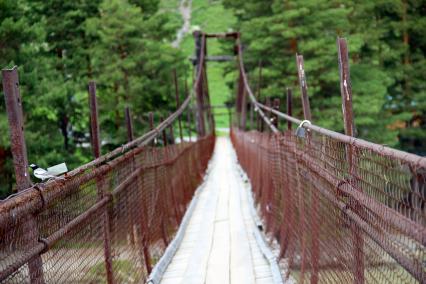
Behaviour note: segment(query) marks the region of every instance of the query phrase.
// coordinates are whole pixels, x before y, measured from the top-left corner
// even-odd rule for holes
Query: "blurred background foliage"
[[[262,66],[261,99],[268,97],[279,97],[285,102],[285,91],[287,87],[293,88],[296,117],[303,118],[297,75],[295,53],[304,55],[307,82],[314,123],[333,130],[343,132],[336,38],[340,36],[347,39],[349,47],[350,67],[354,104],[355,120],[359,137],[378,143],[416,153],[422,155],[426,154],[426,65],[425,57],[426,41],[424,34],[426,30],[426,2],[421,0],[387,0],[371,1],[365,0],[347,1],[313,0],[298,1],[276,0],[223,0],[224,6],[232,10],[237,20],[235,29],[241,32],[244,49],[245,64],[255,91],[259,83],[259,66]]]
[[[268,97],[281,99],[281,109],[284,110],[286,87],[292,88],[294,96],[294,116],[301,118],[302,114],[295,59],[296,52],[304,56],[307,79],[314,123],[343,133],[336,41],[337,35],[348,39],[355,117],[358,137],[422,155],[426,155],[426,64],[425,60],[426,2],[418,0],[339,1],[317,0],[294,1],[280,0],[79,0],[72,1],[52,0],[0,0],[0,67],[6,68],[18,65],[24,106],[26,133],[29,161],[45,167],[65,161],[71,169],[91,160],[88,114],[87,82],[94,80],[97,84],[103,153],[126,142],[124,122],[124,106],[131,106],[136,135],[142,135],[148,128],[147,113],[154,110],[157,119],[175,108],[172,72],[176,68],[179,77],[181,100],[184,96],[184,80],[192,78],[192,67],[187,59],[194,51],[194,40],[191,32],[186,35],[178,48],[172,48],[171,44],[183,22],[179,9],[180,4],[191,5],[191,26],[207,32],[241,31],[246,69],[254,92],[259,88],[259,66],[262,66],[261,101]],[[214,105],[221,105],[234,99],[236,74],[235,63],[208,62],[208,75],[211,100]],[[0,99],[0,199],[13,191],[13,174],[4,99]],[[208,54],[213,55],[232,54],[234,43],[210,40],[208,44]],[[228,126],[228,117],[220,110],[215,110],[217,127],[224,128]]]
[[[24,108],[27,147],[30,162],[45,167],[66,161],[70,170],[92,159],[90,147],[87,83],[91,80],[96,81],[101,127],[101,133],[104,153],[126,142],[124,111],[125,106],[131,106],[136,135],[140,135],[148,129],[147,113],[154,110],[157,122],[160,117],[175,109],[174,87],[172,83],[172,73],[175,68],[181,82],[189,70],[183,53],[170,45],[181,23],[175,16],[160,9],[160,0],[79,0],[73,1],[51,0],[0,0],[0,66],[5,69],[18,65]],[[13,191],[13,173],[4,100],[0,99],[0,198]],[[183,82],[181,92],[183,100]]]

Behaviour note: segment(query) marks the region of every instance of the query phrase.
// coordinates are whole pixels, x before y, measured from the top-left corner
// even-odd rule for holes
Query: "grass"
[[[139,273],[137,269],[131,261],[127,260],[113,260],[112,264],[114,272],[121,282],[126,283],[137,283],[140,277]],[[87,279],[89,283],[107,283],[106,274],[105,262],[100,263],[96,264],[90,268],[88,274],[86,275],[88,279]]]

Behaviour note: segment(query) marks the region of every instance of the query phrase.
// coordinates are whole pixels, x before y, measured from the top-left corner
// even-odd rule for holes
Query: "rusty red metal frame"
[[[17,226],[26,217],[36,216],[54,204],[59,199],[76,191],[79,186],[93,180],[97,183],[99,197],[96,203],[44,239],[38,239],[37,225],[32,221],[32,228],[26,227],[32,232],[25,235],[30,238],[27,252],[19,258],[8,263],[0,272],[0,280],[4,280],[27,262],[29,266],[29,273],[32,283],[44,283],[43,274],[43,266],[40,255],[46,252],[59,240],[87,220],[96,213],[101,213],[103,217],[102,225],[103,231],[106,270],[108,284],[117,282],[113,274],[111,247],[111,218],[108,207],[114,198],[123,192],[139,179],[140,175],[151,167],[173,167],[182,156],[188,156],[189,151],[194,155],[194,151],[203,145],[207,147],[199,158],[203,165],[192,162],[188,165],[197,167],[191,175],[199,179],[201,174],[196,172],[205,168],[214,143],[212,135],[202,136],[194,143],[185,143],[174,150],[164,149],[165,160],[159,164],[134,168],[135,156],[143,152],[146,145],[150,144],[168,128],[172,130],[172,125],[186,110],[190,111],[189,105],[192,99],[202,85],[204,79],[205,35],[202,34],[202,48],[200,54],[201,70],[198,74],[191,90],[182,104],[178,103],[178,109],[156,127],[134,140],[132,121],[129,107],[125,109],[126,124],[128,132],[128,143],[102,156],[96,97],[96,85],[93,81],[89,83],[89,103],[91,111],[90,120],[91,124],[90,130],[95,160],[84,165],[68,173],[59,179],[53,179],[43,184],[31,185],[29,178],[23,132],[22,111],[20,107],[21,101],[18,88],[17,69],[3,70],[3,81],[8,110],[8,114],[13,116],[11,129],[13,142],[19,138],[22,143],[13,143],[13,147],[18,146],[22,148],[15,153],[18,160],[17,179],[20,193],[0,202],[0,231]],[[128,160],[133,162],[133,170],[129,176],[118,185],[110,192],[105,191],[104,178],[111,173],[111,169]],[[146,249],[147,241],[142,235],[143,259],[145,257],[146,271],[150,272],[152,268],[150,261],[150,252]],[[181,209],[177,207],[177,197],[172,196],[176,212],[176,222],[180,223]],[[171,229],[163,226],[163,233],[169,234]],[[23,173],[26,183],[21,182],[20,173]],[[135,223],[134,218],[130,222]],[[164,224],[170,221],[165,220]],[[151,114],[151,124],[153,119]]]
[[[297,55],[296,53],[296,62],[298,74],[299,82],[302,98],[302,102],[304,117],[307,120],[312,120],[312,117],[310,107],[309,99],[307,91],[308,88],[307,83],[306,75],[305,73],[304,60],[302,55]]]
[[[3,86],[9,125],[11,145],[16,182],[18,192],[23,192],[24,190],[32,185],[29,174],[28,169],[29,168],[24,134],[24,123],[22,109],[22,101],[19,88],[19,81],[17,68],[16,66],[11,69],[2,70]],[[34,217],[29,214],[24,222],[24,241],[28,247],[36,245],[38,241],[37,239],[39,234],[36,221]],[[36,255],[28,259],[27,258],[30,277],[32,283],[44,283],[43,266],[41,257]]]
[[[170,165],[177,161],[182,155],[191,150],[191,145],[187,144],[182,150],[179,155],[166,160],[160,164],[143,167],[141,167],[135,170],[122,182],[113,189],[111,193],[106,195],[100,199],[86,211],[68,223],[61,229],[54,233],[41,243],[36,244],[33,248],[26,252],[25,257],[20,259],[17,261],[10,264],[7,268],[0,271],[0,281],[3,280],[24,264],[38,255],[45,252],[74,228],[78,225],[87,221],[89,217],[98,212],[103,212],[106,208],[105,206],[124,190],[128,190],[130,184],[134,182],[140,175],[144,171],[151,167],[158,167],[164,165]],[[138,153],[145,150],[144,148],[137,148],[131,152],[127,153],[106,165],[101,166],[98,171],[90,175],[90,178],[81,178],[76,182],[81,183],[99,176],[103,176],[114,167]],[[65,195],[68,193],[63,191],[64,187],[62,189],[59,187],[55,190],[60,191],[55,197],[45,199],[44,207],[48,207],[52,203],[56,201],[59,195]],[[35,211],[19,211],[19,208],[14,208],[19,214],[13,214],[13,219],[18,219],[24,215],[31,214]],[[31,198],[37,201],[41,202],[39,196],[28,195],[27,198]],[[25,206],[24,201],[19,205],[23,207]],[[201,141],[211,138],[209,137],[204,137]],[[66,181],[71,184],[72,180]],[[3,218],[5,214],[0,214]],[[22,196],[16,196],[17,199]],[[15,198],[9,200],[14,201]]]
[[[348,207],[348,204],[339,199],[338,196],[320,186],[317,180],[313,179],[310,175],[304,175],[304,179],[308,179],[309,183],[314,187],[314,192],[317,191],[329,201],[341,210],[358,229],[358,234],[363,233],[372,240],[387,253],[402,267],[414,277],[419,280],[424,279],[425,275],[421,264],[416,259],[410,258],[396,249],[389,241],[389,236],[383,234],[384,226],[390,226],[396,230],[404,234],[404,237],[411,238],[423,246],[426,245],[426,228],[420,224],[415,222],[360,191],[349,182],[343,182],[324,169],[322,163],[310,156],[309,151],[298,150],[293,144],[288,144],[286,136],[288,133],[283,135],[277,133],[273,135],[295,155],[297,160],[296,164],[301,163],[308,171],[321,177],[323,181],[327,183],[332,187],[336,187],[355,204],[361,204],[365,211],[371,212],[367,219],[364,214],[355,210],[357,207]],[[246,135],[250,135],[250,133],[244,133],[240,130],[234,128],[231,136],[236,144],[237,150],[241,147],[240,142],[236,142]],[[248,136],[248,143],[253,143],[258,147],[258,143]],[[311,281],[318,281],[313,270]],[[262,147],[262,151],[268,152],[272,149]],[[357,275],[358,271],[354,269],[354,275]],[[262,134],[269,139],[268,134]],[[360,278],[355,278],[358,284]],[[352,264],[350,268],[356,268]],[[299,189],[302,193],[305,190]],[[301,269],[303,270],[303,260]],[[315,270],[314,265],[311,269]],[[274,227],[270,225],[267,227]]]
[[[370,151],[374,154],[396,160],[415,168],[426,168],[426,158],[362,140],[354,137],[355,133],[352,108],[347,47],[344,39],[338,39],[339,61],[342,99],[345,121],[345,134],[338,133],[312,124],[305,123],[302,127],[309,129],[305,145],[305,150],[301,151],[289,144],[286,148],[291,150],[300,162],[310,171],[316,173],[331,185],[337,185],[344,196],[353,202],[348,211],[348,204],[331,195],[314,181],[309,182],[315,188],[314,192],[319,192],[349,217],[355,244],[353,254],[354,262],[351,266],[355,282],[360,283],[365,282],[365,274],[362,232],[372,240],[387,253],[402,267],[420,282],[425,276],[422,267],[416,260],[406,256],[389,243],[376,227],[379,220],[401,232],[408,237],[422,245],[426,245],[426,228],[420,224],[403,215],[399,212],[379,202],[361,191],[352,183],[358,176],[355,170],[356,153],[355,148],[359,151],[364,150]],[[329,174],[323,167],[310,157],[311,137],[314,133],[342,143],[346,149],[347,160],[350,164],[349,169],[352,178],[344,182]],[[258,111],[259,116],[274,134],[282,143],[291,132],[291,123],[299,124],[303,121],[291,116],[291,91],[288,90],[287,101],[287,114],[282,113],[275,108],[258,102],[250,89],[244,69],[242,54],[239,51],[240,78],[251,102]],[[305,119],[311,120],[311,115],[307,93],[307,87],[302,56],[296,56],[302,96],[302,102]],[[286,120],[290,132],[282,133],[272,124],[265,112]],[[311,279],[311,283],[319,282],[318,265],[315,259],[315,250],[311,250]],[[241,136],[248,135],[239,130],[234,128],[231,133],[236,141],[241,140]],[[274,223],[269,218],[266,210],[266,223],[268,228],[274,228]],[[369,212],[374,219],[364,219],[365,209]],[[301,273],[303,276],[304,264],[302,255]],[[236,142],[237,152],[241,142]],[[266,148],[262,150],[269,153],[270,149]],[[239,41],[238,45],[241,52],[241,45]],[[313,213],[317,209],[311,208]],[[316,222],[312,219],[312,226]],[[268,200],[268,196],[262,197]],[[317,230],[313,226],[311,230]]]
[[[98,109],[96,93],[96,86],[95,82],[91,81],[88,86],[89,97],[91,141],[94,158],[98,158],[101,154],[101,141],[99,121],[98,114]],[[102,224],[103,238],[104,250],[105,266],[107,277],[107,283],[111,284],[115,283],[113,271],[111,249],[111,215],[108,209],[105,209],[102,213]],[[96,178],[96,182],[98,199],[101,200],[104,198],[107,192],[105,186],[104,177],[101,176]],[[126,110],[126,114],[131,115]]]
[[[125,110],[126,127],[127,131],[127,141],[130,142],[134,140],[134,136],[133,123],[131,113],[131,111],[129,107],[126,107]]]
[[[362,139],[356,138],[330,130],[321,127],[313,124],[304,124],[303,127],[334,139],[344,143],[360,147],[371,150],[375,152],[379,152],[384,155],[400,159],[406,162],[413,163],[421,167],[426,167],[426,158],[425,158],[409,153],[381,145],[376,144]],[[238,54],[240,58],[239,61],[241,66],[243,81],[247,92],[252,103],[257,107],[257,111],[260,116],[273,132],[279,132],[270,122],[262,110],[270,112],[275,114],[289,122],[299,125],[303,121],[301,120],[286,114],[282,113],[264,105],[257,101],[248,83],[247,76],[245,72],[244,64],[242,54],[242,49],[240,40],[239,40],[238,47],[240,52]]]
[[[419,167],[426,167],[426,158],[409,153],[382,145],[377,144],[358,138],[353,137],[343,134],[327,129],[321,127],[313,124],[304,124],[303,127],[310,130],[315,132],[337,140],[346,144],[352,145],[366,149],[392,158],[399,159],[407,163],[412,163]],[[269,111],[277,115],[281,118],[298,125],[302,122],[302,120],[292,117],[284,113],[278,112],[273,109],[262,104],[256,101],[256,105],[260,108]]]
[[[176,105],[178,109],[180,107],[180,103],[179,92],[177,74],[176,69],[174,69],[173,72],[173,77],[175,89],[175,95]],[[179,133],[180,141],[183,141],[183,137],[182,126],[181,117],[180,115],[178,119]]]
[[[286,111],[289,116],[292,116],[292,92],[291,88],[287,88],[287,92],[286,103],[287,103],[286,107]],[[290,130],[292,129],[292,123],[289,121],[287,121],[287,129]]]
[[[355,137],[355,128],[354,117],[352,107],[352,95],[349,68],[348,48],[345,40],[341,38],[337,39],[338,56],[341,92],[345,134],[352,137]],[[362,235],[359,231],[359,227],[355,223],[351,223],[352,236],[355,245],[353,250],[354,260],[354,273],[357,283],[365,283],[364,269],[365,271],[364,258],[364,240]],[[356,167],[355,148],[351,145],[346,145],[346,156],[349,166],[349,172],[352,178],[351,180],[352,184],[355,181],[357,176],[356,171]],[[355,208],[355,214],[360,215],[362,208],[358,203]]]
[[[79,175],[86,170],[94,168],[106,163],[116,157],[121,155],[126,152],[139,146],[149,145],[157,136],[161,135],[162,131],[168,127],[179,117],[190,104],[192,98],[197,91],[197,87],[200,83],[202,79],[202,71],[197,76],[190,93],[186,98],[179,108],[156,127],[149,131],[143,135],[124,145],[106,154],[99,157],[92,161],[69,172],[67,175],[68,178],[74,176]],[[205,58],[204,53],[201,53],[200,61],[202,62]],[[205,37],[203,36],[202,44],[205,45]],[[46,185],[47,188],[50,182],[49,181]],[[0,210],[1,213],[1,207]]]

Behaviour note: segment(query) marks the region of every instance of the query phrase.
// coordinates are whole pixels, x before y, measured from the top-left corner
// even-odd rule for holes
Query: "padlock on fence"
[[[300,138],[305,138],[306,136],[306,132],[310,130],[306,129],[305,129],[303,125],[306,123],[309,123],[307,124],[311,125],[311,122],[308,120],[303,120],[299,125],[296,130],[295,135]]]

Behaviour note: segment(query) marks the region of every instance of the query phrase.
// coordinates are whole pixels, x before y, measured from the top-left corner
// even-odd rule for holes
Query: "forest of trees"
[[[425,56],[426,44],[426,2],[422,0],[337,1],[319,0],[290,1],[285,0],[223,0],[225,7],[232,9],[237,19],[235,30],[240,30],[244,46],[244,58],[246,68],[250,73],[250,78],[254,91],[257,87],[259,65],[262,65],[261,97],[284,97],[286,87],[291,87],[295,96],[300,96],[298,84],[295,54],[299,53],[304,56],[307,81],[314,123],[324,127],[343,132],[336,39],[339,35],[347,39],[349,47],[351,79],[354,102],[355,120],[359,137],[378,143],[423,155],[426,154],[426,64]],[[301,110],[294,116],[303,117],[300,99],[295,98],[296,110]]]
[[[90,160],[87,82],[96,80],[100,110],[101,130],[104,152],[125,143],[124,106],[131,106],[137,136],[148,130],[147,113],[154,109],[157,119],[175,108],[172,73],[175,68],[181,82],[192,74],[185,51],[170,47],[182,22],[177,13],[161,8],[161,4],[178,9],[179,0],[79,0],[72,1],[53,0],[0,0],[0,68],[18,66],[24,106],[26,138],[30,162],[46,166],[66,161],[71,169]],[[338,1],[318,0],[222,0],[223,5],[235,15],[236,24],[218,32],[225,32],[232,29],[242,32],[245,63],[253,89],[257,89],[259,66],[262,66],[261,100],[267,97],[284,97],[286,88],[291,87],[294,91],[295,116],[302,118],[295,60],[296,52],[304,55],[307,79],[314,123],[343,133],[336,41],[337,35],[348,39],[355,117],[358,136],[371,141],[423,155],[426,155],[426,63],[425,59],[426,3],[421,0]],[[0,99],[0,198],[10,193],[13,187],[13,174],[4,99]],[[194,19],[201,28],[206,28],[203,19],[210,19],[210,30],[220,22],[229,22],[224,13],[202,15],[203,9],[197,8]],[[192,5],[217,5],[219,1],[196,0]]]
[[[73,1],[51,0],[0,0],[0,68],[9,68],[17,64],[19,72],[25,119],[25,132],[30,163],[36,163],[44,167],[65,161],[71,169],[91,159],[91,148],[81,146],[90,142],[89,132],[87,83],[93,79],[97,84],[103,146],[104,152],[126,142],[124,122],[124,106],[131,105],[137,135],[141,134],[148,128],[147,113],[152,110],[156,111],[156,120],[161,114],[166,116],[168,111],[175,109],[174,88],[172,82],[172,73],[175,68],[183,81],[187,67],[184,55],[170,45],[180,24],[166,13],[160,12],[158,0],[79,0]],[[12,190],[13,184],[12,166],[6,113],[4,99],[0,99],[0,196],[4,196]]]

